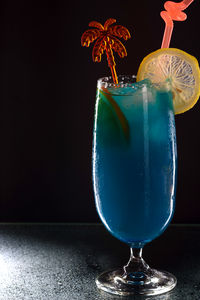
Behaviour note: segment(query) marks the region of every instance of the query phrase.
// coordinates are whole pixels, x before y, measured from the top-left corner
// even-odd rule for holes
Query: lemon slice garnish
[[[137,76],[137,82],[147,78],[153,83],[160,83],[168,81],[172,90],[174,110],[175,114],[179,114],[184,112],[190,109],[194,106],[198,99],[200,95],[200,71],[198,62],[196,58],[185,52],[181,50],[173,48],[164,48],[151,53],[143,59],[140,65]]]

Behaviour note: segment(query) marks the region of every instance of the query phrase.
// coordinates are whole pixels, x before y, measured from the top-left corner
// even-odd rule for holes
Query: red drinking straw
[[[173,21],[182,21],[186,20],[187,16],[183,11],[184,10],[195,0],[184,0],[179,3],[174,2],[170,1],[165,2],[164,7],[166,11],[162,11],[160,14],[163,19],[165,22],[165,29],[162,42],[161,48],[169,48],[169,46],[171,38],[174,25],[173,26]]]

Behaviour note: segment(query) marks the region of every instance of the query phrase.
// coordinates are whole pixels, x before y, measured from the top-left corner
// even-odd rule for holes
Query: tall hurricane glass
[[[170,222],[174,211],[175,199],[176,167],[176,137],[172,97],[171,93],[166,84],[154,86],[147,80],[135,83],[135,76],[120,76],[118,85],[113,84],[110,77],[103,78],[98,81],[95,115],[93,150],[93,177],[95,200],[98,213],[104,225],[112,235],[130,246],[131,252],[129,263],[119,269],[105,272],[98,277],[96,281],[98,287],[103,290],[115,294],[122,295],[137,294],[154,295],[167,292],[176,286],[176,278],[168,272],[151,269],[144,261],[142,257],[142,249],[144,245],[159,236],[166,228]]]

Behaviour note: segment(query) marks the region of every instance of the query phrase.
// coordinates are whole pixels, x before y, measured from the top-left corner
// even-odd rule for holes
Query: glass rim
[[[117,84],[113,82],[113,80],[112,76],[108,76],[100,78],[97,81],[97,87],[101,89],[102,88],[121,88],[127,86],[131,86],[136,83],[136,76],[134,75],[119,75],[118,78],[119,83]]]
[[[171,85],[169,81],[167,79],[165,82],[153,83],[148,79],[145,79],[141,81],[136,82],[136,76],[134,75],[119,75],[118,78],[118,82],[120,83],[116,84],[113,81],[113,80],[112,76],[103,77],[98,79],[97,82],[97,86],[98,90],[102,90],[104,92],[108,94],[117,95],[130,95],[136,91],[136,90],[144,88],[153,88],[160,91],[167,92],[171,91]],[[127,87],[127,91],[122,91],[122,89],[126,89]]]

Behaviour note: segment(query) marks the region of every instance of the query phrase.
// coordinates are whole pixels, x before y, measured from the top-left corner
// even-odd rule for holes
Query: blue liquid
[[[173,107],[171,93],[157,90],[150,85],[146,84],[142,85],[135,83],[135,88],[126,87],[117,89],[117,93],[110,95],[98,90],[97,96],[94,131],[93,154],[93,179],[96,205],[99,216],[106,227],[114,236],[133,247],[139,247],[159,236],[167,226],[172,218],[175,202],[176,158],[176,138]]]

